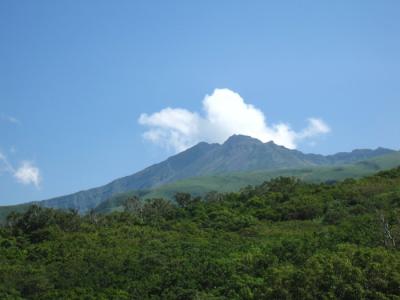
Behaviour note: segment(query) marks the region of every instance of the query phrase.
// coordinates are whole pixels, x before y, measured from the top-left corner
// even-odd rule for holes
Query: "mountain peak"
[[[272,140],[269,141],[263,144],[270,146],[274,146],[278,147],[287,148],[285,147],[277,144]]]
[[[231,136],[222,144],[225,145],[246,144],[250,144],[248,143],[255,144],[261,144],[263,143],[259,140],[255,138],[248,136],[239,134],[235,134]]]

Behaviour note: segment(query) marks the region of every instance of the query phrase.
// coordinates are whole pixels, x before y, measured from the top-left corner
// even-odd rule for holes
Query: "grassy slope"
[[[359,178],[374,173],[378,171],[400,166],[400,151],[392,154],[349,165],[330,167],[318,167],[299,169],[292,169],[272,171],[258,171],[233,173],[220,176],[215,176],[197,177],[183,180],[170,184],[165,185],[146,194],[145,198],[160,197],[171,197],[176,191],[189,192],[196,194],[201,194],[205,192],[214,190],[224,192],[231,191],[235,191],[247,185],[256,185],[275,177],[282,176],[294,176],[306,181],[317,182],[323,182],[333,180],[342,180],[346,178]]]
[[[390,154],[349,165],[330,167],[318,167],[299,169],[292,169],[272,171],[260,171],[231,173],[223,175],[190,178],[162,186],[158,188],[142,194],[142,197],[146,199],[153,198],[164,198],[173,199],[176,192],[186,192],[194,195],[199,196],[211,191],[226,192],[236,191],[248,185],[258,185],[272,178],[282,176],[295,176],[305,181],[314,182],[339,181],[348,178],[358,178],[372,174],[378,171],[389,169],[395,167],[400,166],[400,152]],[[95,209],[100,212],[109,212],[122,209],[121,203],[132,194],[121,194],[111,198]]]

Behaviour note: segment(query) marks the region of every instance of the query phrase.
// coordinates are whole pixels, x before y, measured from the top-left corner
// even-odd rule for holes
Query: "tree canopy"
[[[342,182],[319,184],[305,183],[293,178],[277,178],[255,187],[249,186],[236,193],[220,194],[215,192],[201,198],[182,193],[177,194],[175,203],[160,198],[143,201],[135,197],[128,199],[124,205],[125,211],[101,215],[94,211],[82,216],[75,211],[64,211],[32,206],[26,212],[9,214],[5,225],[0,228],[0,299],[400,299],[400,167],[358,180],[349,179]]]

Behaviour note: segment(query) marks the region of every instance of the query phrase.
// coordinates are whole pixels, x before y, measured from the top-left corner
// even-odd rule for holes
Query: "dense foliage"
[[[27,212],[9,214],[6,225],[0,229],[0,299],[270,299],[400,299],[400,168],[359,180],[350,179],[339,183],[311,184],[292,178],[277,178],[256,187],[248,187],[237,193],[222,194],[211,193],[202,198],[179,192],[174,203],[161,199],[152,199],[143,203],[133,195],[124,205],[126,211],[103,215],[93,211],[83,216],[74,211],[60,211],[33,206]]]

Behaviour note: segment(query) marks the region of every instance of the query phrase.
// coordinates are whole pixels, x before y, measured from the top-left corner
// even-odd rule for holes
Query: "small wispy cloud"
[[[0,174],[6,172],[14,173],[14,171],[15,171],[13,167],[9,162],[7,158],[4,154],[0,152]]]
[[[19,167],[15,168],[9,161],[5,155],[0,151],[0,173],[8,173],[12,175],[17,181],[25,185],[33,184],[38,189],[42,180],[39,168],[35,166],[33,162],[27,161],[22,161]]]
[[[323,134],[330,132],[329,126],[320,118],[309,118],[307,121],[308,125],[303,130],[297,131],[293,130],[288,123],[268,124],[265,115],[262,111],[250,104],[246,103],[240,95],[228,89],[215,89],[211,95],[206,95],[203,101],[203,114],[180,108],[172,108],[168,107],[149,115],[144,113],[140,115],[138,122],[142,125],[149,127],[149,129],[143,133],[144,138],[152,142],[176,151],[182,151],[201,141],[212,142],[223,142],[230,136],[234,134],[241,134],[251,136],[264,142],[273,141],[277,144],[293,149],[297,148],[298,144],[304,140],[311,139]]]
[[[1,114],[1,119],[4,121],[17,125],[21,125],[21,121],[18,119],[16,117],[4,114]]]

